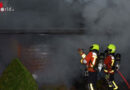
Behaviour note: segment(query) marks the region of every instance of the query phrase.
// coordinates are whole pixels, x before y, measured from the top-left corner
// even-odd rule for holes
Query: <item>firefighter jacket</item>
[[[115,66],[115,56],[111,54],[109,56],[108,54],[104,61],[104,71],[105,73],[114,74]]]
[[[85,53],[81,52],[80,51],[81,58],[82,56],[81,63],[86,64],[87,70],[90,72],[96,72],[95,68],[97,60],[98,55],[96,51],[91,51],[86,55]]]

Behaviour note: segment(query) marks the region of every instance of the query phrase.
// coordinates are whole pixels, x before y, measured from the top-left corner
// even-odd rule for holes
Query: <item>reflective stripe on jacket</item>
[[[96,63],[97,57],[97,53],[90,51],[92,52],[90,52],[86,55],[87,54],[83,53],[81,55],[84,60],[86,60],[87,64],[85,65],[88,67],[88,71],[93,72],[95,72],[94,67]]]
[[[114,73],[114,69],[113,68],[115,61],[115,59],[113,55],[110,55],[106,57],[104,61],[105,66],[106,66],[104,70],[105,73]]]

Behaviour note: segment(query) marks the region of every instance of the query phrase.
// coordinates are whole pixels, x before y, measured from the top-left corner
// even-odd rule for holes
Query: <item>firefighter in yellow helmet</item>
[[[97,62],[97,60],[99,52],[99,45],[97,44],[93,44],[90,48],[90,50],[88,54],[87,55],[80,49],[79,48],[79,52],[82,58],[81,60],[81,64],[85,64],[86,65],[86,69],[88,72],[88,87],[90,90],[94,90],[96,87],[97,73],[96,69],[95,69]]]
[[[112,89],[113,90],[117,90],[118,88],[118,87],[114,81],[114,74],[116,69],[120,69],[119,68],[120,54],[115,55],[116,50],[116,46],[114,44],[110,44],[107,46],[107,50],[105,51],[106,55],[105,59],[104,60],[104,67],[105,77],[108,82],[109,88],[111,90]],[[117,58],[119,59],[116,59]]]

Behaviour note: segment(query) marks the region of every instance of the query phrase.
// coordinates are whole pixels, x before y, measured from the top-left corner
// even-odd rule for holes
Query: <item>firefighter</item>
[[[115,71],[119,69],[120,55],[121,54],[117,54],[115,55],[116,50],[116,46],[114,44],[110,44],[107,46],[107,50],[105,50],[105,54],[106,56],[104,60],[104,65],[105,79],[107,80],[109,87],[110,90],[117,90],[118,88],[118,87],[115,82],[114,79],[114,75]]]
[[[90,50],[88,54],[87,55],[80,49],[79,48],[79,52],[82,58],[80,62],[82,63],[80,64],[85,64],[86,66],[87,72],[88,70],[88,86],[89,90],[94,90],[96,87],[97,74],[96,70],[96,66],[99,52],[99,45],[97,44],[93,44],[90,48]]]

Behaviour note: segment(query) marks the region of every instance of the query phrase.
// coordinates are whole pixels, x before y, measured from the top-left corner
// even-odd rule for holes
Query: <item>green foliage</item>
[[[0,78],[0,90],[38,90],[38,87],[30,72],[29,72],[19,60],[20,59],[16,59],[12,60],[12,61],[4,71],[1,77]]]

